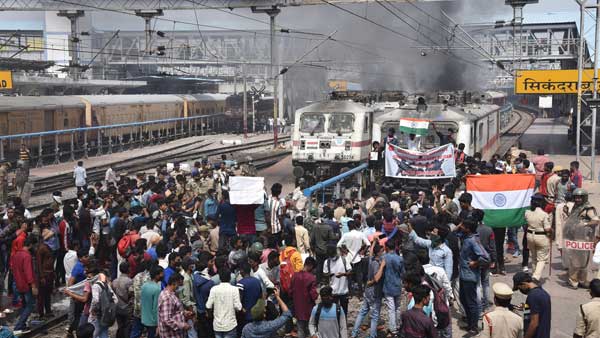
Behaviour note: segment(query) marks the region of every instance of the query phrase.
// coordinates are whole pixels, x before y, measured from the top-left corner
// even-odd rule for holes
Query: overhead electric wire
[[[352,11],[330,2],[326,0],[319,0],[345,12],[360,19],[368,22],[387,31],[391,32],[405,39],[415,42],[420,43],[419,40],[390,28],[368,18],[362,16]],[[453,55],[457,60],[478,67],[483,67],[477,63],[463,58],[455,55]]]
[[[200,32],[200,27],[203,27],[217,29],[225,31],[247,33],[255,35],[261,35],[270,37],[270,33],[266,32],[256,31],[227,27],[211,25],[197,23],[159,17],[156,18],[156,20],[178,23],[186,25],[195,26]],[[283,38],[313,41],[316,39],[307,37],[287,35],[290,34],[311,35],[318,36],[326,36],[325,34],[319,33],[302,31],[289,28],[285,28],[280,30],[281,33],[285,32],[289,34],[275,34],[276,37]],[[137,16],[136,14],[128,11],[105,8],[87,4],[76,3],[68,0],[51,0],[53,1],[68,4],[82,6],[102,11],[108,11],[131,16]],[[337,39],[331,40],[341,44],[345,44],[347,48],[354,48],[358,50],[358,47],[349,47],[353,45],[357,46],[358,45],[367,46],[356,42]],[[209,53],[215,57],[215,55],[209,51]],[[225,11],[225,13],[233,14],[232,13]],[[237,12],[235,16],[240,16]],[[204,48],[208,50],[208,46]],[[243,17],[250,18],[248,17],[242,15]]]
[[[324,39],[312,48],[306,52],[301,56],[295,60],[292,64],[284,68],[286,72],[298,64],[307,56],[316,50],[325,43],[325,42],[330,41],[331,37],[337,33],[337,29],[336,31],[332,32],[328,37]],[[276,75],[274,76],[276,77],[282,74],[283,69]]]

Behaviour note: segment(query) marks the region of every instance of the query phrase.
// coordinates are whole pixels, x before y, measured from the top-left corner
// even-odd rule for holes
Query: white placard
[[[230,203],[234,205],[236,204],[241,205],[260,204],[264,204],[264,177],[255,177],[233,176],[229,178],[229,191]]]
[[[551,96],[539,96],[539,108],[543,108],[544,109],[548,108],[552,108],[553,104],[553,97]]]

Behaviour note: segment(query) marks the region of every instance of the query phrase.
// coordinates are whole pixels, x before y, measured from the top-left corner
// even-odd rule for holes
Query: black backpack
[[[106,284],[102,282],[97,282],[95,283],[101,287],[101,291],[98,304],[97,311],[97,316],[99,321],[101,325],[109,327],[113,325],[116,321],[117,309],[117,304],[113,298],[113,294]]]
[[[315,315],[315,324],[316,332],[318,332],[318,326],[322,308],[322,304],[321,303],[317,305],[317,309]],[[340,335],[340,338],[341,338],[341,331],[339,328],[340,324],[341,308],[339,304],[336,303],[332,304],[336,306],[336,315],[338,327],[338,331]]]
[[[431,288],[434,294],[433,305],[437,320],[437,329],[443,329],[450,325],[450,311],[445,290],[441,284],[437,279],[435,272],[431,275],[425,274],[425,280]]]

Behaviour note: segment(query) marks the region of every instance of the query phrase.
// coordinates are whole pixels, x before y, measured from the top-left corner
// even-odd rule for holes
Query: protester
[[[232,338],[236,337],[237,333],[236,329],[238,324],[235,313],[241,311],[243,307],[241,302],[240,295],[238,288],[230,284],[231,272],[225,268],[219,270],[219,274],[220,283],[211,288],[206,304],[206,309],[211,310],[214,316],[213,327],[216,338]]]
[[[163,337],[167,338],[266,337],[287,334],[304,338],[375,337],[390,334],[399,336],[445,338],[459,335],[452,327],[463,323],[468,337],[476,335],[481,328],[483,337],[514,337],[522,332],[527,337],[548,337],[550,330],[550,299],[538,282],[545,282],[540,264],[548,264],[553,218],[561,246],[566,238],[594,244],[599,219],[584,190],[575,189],[582,181],[578,163],[558,173],[546,155],[535,159],[540,168],[539,183],[546,196],[534,195],[524,221],[501,228],[488,228],[474,191],[465,191],[465,175],[528,174],[531,164],[524,155],[505,162],[496,155],[487,163],[479,152],[470,157],[459,144],[457,152],[457,177],[449,182],[438,180],[425,184],[377,178],[377,183],[363,200],[352,182],[344,182],[340,196],[331,196],[327,190],[323,199],[301,199],[306,181],[298,180],[293,193],[280,183],[271,184],[270,195],[261,189],[255,195],[264,197],[262,204],[236,204],[236,192],[229,184],[236,173],[230,162],[201,160],[188,173],[182,163],[168,172],[164,164],[158,165],[157,172],[117,176],[111,167],[97,179],[86,175],[82,164],[76,168],[79,193],[71,200],[67,191],[56,191],[50,201],[52,206],[33,218],[19,199],[11,201],[0,217],[0,273],[22,314],[15,329],[26,330],[36,292],[35,319],[45,320],[51,315],[54,284],[67,286],[64,292],[70,303],[66,336]],[[594,262],[591,251],[574,253],[559,245],[571,287],[591,287],[592,301],[575,310],[579,316],[574,334],[583,337],[594,336],[597,330],[594,306],[600,296],[597,281],[588,282],[586,273]],[[528,263],[527,246],[519,247],[518,228],[527,223],[524,239],[533,252],[534,275],[515,274],[515,286],[528,296],[522,318],[508,309],[520,310],[520,305],[510,305],[512,292],[497,282],[492,288],[495,308],[481,316],[489,300],[490,271],[512,273],[514,266],[504,269],[505,239],[508,228],[508,252]],[[117,309],[114,324],[103,319],[101,302],[108,300]],[[425,137],[409,136],[414,147]],[[387,316],[380,316],[383,304],[388,310]],[[388,143],[398,143],[393,132]]]
[[[281,314],[279,317],[273,320],[265,320],[266,316],[266,304],[263,299],[259,299],[249,312],[253,321],[244,326],[241,335],[242,338],[269,338],[276,334],[276,331],[282,327],[291,319],[292,315],[286,304],[280,296],[279,291],[275,288],[273,295],[277,301]]]
[[[463,235],[463,242],[460,253],[459,271],[460,285],[460,301],[465,311],[466,317],[466,327],[469,336],[476,336],[479,330],[477,325],[481,308],[480,304],[480,300],[477,295],[477,286],[481,279],[481,267],[489,266],[490,261],[489,256],[479,243],[479,239],[477,233],[478,221],[471,218],[466,218],[456,229]]]
[[[529,273],[521,272],[517,272],[513,277],[513,291],[518,290],[527,296],[526,301],[522,308],[524,315],[524,330],[525,328],[524,338],[547,338],[551,337],[551,297],[542,287],[537,284]]]
[[[423,308],[429,304],[431,300],[430,297],[430,290],[428,287],[421,285],[417,285],[411,289],[412,296],[414,300],[414,306],[409,310],[402,313],[401,320],[402,325],[401,329],[401,333],[404,337],[427,338],[434,338],[438,336],[432,319],[425,314]]]
[[[192,312],[184,309],[183,305],[176,293],[176,289],[183,284],[183,277],[178,273],[171,275],[164,290],[160,294],[157,307],[158,313],[158,335],[162,338],[183,338],[187,336],[187,331],[192,327],[187,323],[187,319],[191,318]]]
[[[345,312],[341,308],[339,304],[334,301],[333,289],[329,286],[325,286],[320,291],[321,302],[312,309],[311,316],[309,322],[309,332],[312,337],[327,338],[348,338]]]

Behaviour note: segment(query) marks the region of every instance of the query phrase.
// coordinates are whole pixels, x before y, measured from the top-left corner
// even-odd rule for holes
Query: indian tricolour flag
[[[473,196],[472,207],[484,210],[484,223],[491,227],[513,227],[525,224],[524,213],[530,205],[530,199],[533,194],[535,185],[535,175],[531,174],[504,174],[500,175],[468,175],[466,181],[466,190]]]
[[[414,118],[401,118],[400,121],[399,130],[406,134],[427,135],[429,126],[429,120],[418,119]]]

